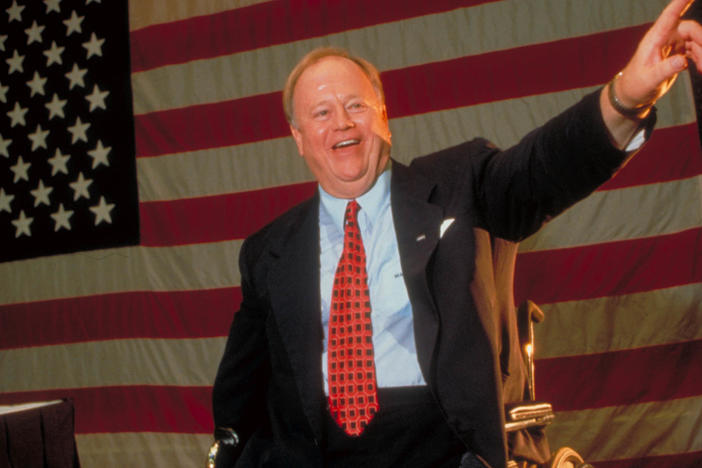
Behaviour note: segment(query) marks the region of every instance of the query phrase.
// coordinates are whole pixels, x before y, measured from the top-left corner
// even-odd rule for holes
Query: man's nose
[[[346,108],[342,105],[338,105],[337,111],[335,113],[335,128],[340,130],[344,130],[356,126]]]

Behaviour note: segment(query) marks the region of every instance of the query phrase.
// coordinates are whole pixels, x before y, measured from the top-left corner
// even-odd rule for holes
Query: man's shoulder
[[[466,141],[450,147],[444,148],[429,154],[418,157],[411,161],[410,167],[424,168],[434,166],[449,166],[453,164],[465,164],[469,162],[471,158],[474,158],[497,151],[499,150],[493,143],[486,139],[482,138],[474,138],[474,139]]]
[[[424,177],[440,184],[458,180],[465,180],[465,176],[472,171],[481,171],[480,167],[500,150],[491,142],[483,138],[477,138],[416,158],[409,163],[409,172],[420,174]]]
[[[248,236],[245,240],[244,244],[249,250],[253,249],[258,251],[282,243],[291,235],[299,231],[301,224],[310,221],[310,217],[314,217],[317,212],[318,200],[316,193],[314,196],[294,206],[278,216],[261,228]]]

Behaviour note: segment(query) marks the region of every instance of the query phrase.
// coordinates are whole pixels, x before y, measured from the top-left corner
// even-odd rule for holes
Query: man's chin
[[[368,191],[374,185],[376,178],[364,176],[363,177],[351,178],[341,179],[343,178],[338,178],[331,183],[322,186],[326,192],[338,198],[350,199],[359,197]]]

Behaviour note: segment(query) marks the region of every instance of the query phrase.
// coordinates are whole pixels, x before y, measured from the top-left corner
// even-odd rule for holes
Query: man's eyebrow
[[[328,99],[324,99],[314,103],[310,106],[308,110],[311,112],[313,112],[319,108],[322,107],[329,106],[330,104],[330,100]]]
[[[329,104],[337,100],[335,99],[325,97],[316,102],[312,104],[311,108],[313,109],[317,107],[322,105]],[[365,100],[365,98],[361,95],[355,93],[340,97],[340,101],[345,102],[355,99],[360,99]]]

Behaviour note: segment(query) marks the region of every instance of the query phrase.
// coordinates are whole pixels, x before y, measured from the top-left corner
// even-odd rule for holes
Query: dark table
[[[48,402],[41,402],[4,406],[0,406],[0,468],[79,468],[80,464],[75,441],[74,428],[74,408],[71,400],[57,400]]]

